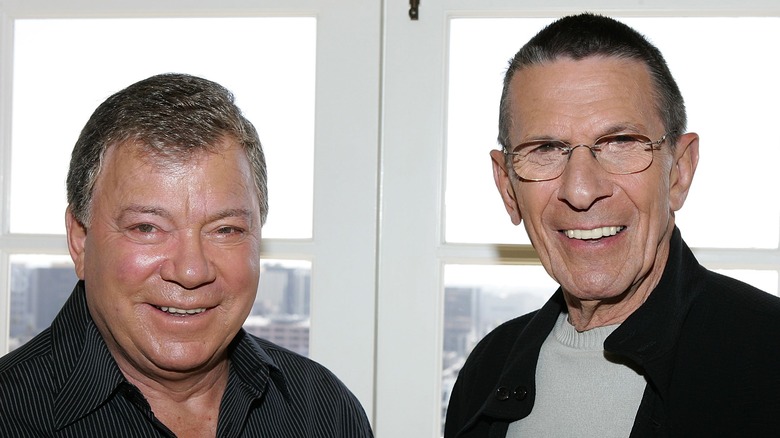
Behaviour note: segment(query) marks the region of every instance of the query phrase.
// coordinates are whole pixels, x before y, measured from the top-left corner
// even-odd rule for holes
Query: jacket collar
[[[643,371],[663,400],[667,392],[673,367],[674,352],[685,318],[700,291],[697,285],[704,269],[698,263],[691,251],[682,239],[679,229],[675,227],[671,240],[669,256],[663,275],[658,284],[642,306],[624,321],[621,325],[605,342],[605,350],[625,357],[637,364]]]

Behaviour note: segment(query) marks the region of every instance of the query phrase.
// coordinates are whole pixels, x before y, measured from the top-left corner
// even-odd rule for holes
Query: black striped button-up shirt
[[[156,419],[147,401],[137,388],[125,379],[88,313],[83,283],[79,281],[72,295],[50,327],[23,346],[0,359],[0,437],[173,437],[173,433]],[[217,437],[313,438],[372,437],[364,410],[351,392],[329,371],[315,362],[251,335],[242,330],[231,345],[228,383],[220,407]]]

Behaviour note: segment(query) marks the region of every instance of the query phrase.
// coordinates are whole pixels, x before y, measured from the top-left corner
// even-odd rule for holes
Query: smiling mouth
[[[625,226],[608,226],[585,230],[576,229],[574,230],[565,230],[563,231],[566,236],[571,239],[586,240],[590,240],[599,239],[603,237],[608,237],[616,235],[625,229]]]
[[[206,308],[183,309],[167,306],[153,306],[164,312],[174,315],[181,316],[194,315],[202,313],[208,309]]]

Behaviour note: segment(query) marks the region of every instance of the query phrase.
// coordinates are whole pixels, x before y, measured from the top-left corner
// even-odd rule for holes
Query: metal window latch
[[[420,0],[410,0],[410,8],[408,13],[410,19],[415,21],[418,20],[419,16],[419,8]]]

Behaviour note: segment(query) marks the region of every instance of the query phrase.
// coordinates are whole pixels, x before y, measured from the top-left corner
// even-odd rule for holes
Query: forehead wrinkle
[[[603,137],[620,133],[647,134],[647,128],[640,124],[628,123],[618,123],[599,130],[599,132],[593,140],[597,140]],[[532,135],[528,137],[528,139],[521,142],[522,143],[530,141],[560,141],[566,143],[571,144],[570,139],[556,137],[552,135]]]
[[[215,222],[223,219],[236,217],[244,219],[251,223],[254,223],[254,219],[255,213],[248,209],[240,208],[229,208],[217,212],[209,216],[208,222]]]
[[[165,208],[148,205],[136,204],[132,204],[121,209],[118,215],[120,218],[130,213],[149,214],[162,217],[167,219],[171,219],[171,214]]]
[[[515,102],[509,107],[512,112],[523,108],[525,112],[525,127],[517,126],[521,121],[516,113],[510,118],[513,123],[512,132],[524,139],[551,139],[581,142],[586,135],[590,141],[606,135],[617,133],[624,129],[629,132],[653,135],[646,131],[655,125],[655,121],[662,122],[653,98],[652,80],[646,66],[641,65],[641,70],[636,69],[637,65],[634,61],[608,58],[579,60],[561,59],[522,70],[512,79],[510,96]],[[637,108],[630,109],[637,114],[626,120],[616,119],[611,122],[600,115],[614,110],[625,112],[626,102],[615,98],[614,93],[604,95],[605,87],[613,91],[622,89],[626,97],[641,91]],[[622,80],[617,84],[613,84],[600,73],[594,73],[590,67],[595,62],[601,63],[603,70],[611,71],[621,67]],[[585,121],[584,132],[570,132],[571,119]],[[586,68],[576,82],[571,82],[569,76],[579,66]],[[540,119],[549,121],[549,126],[527,126],[529,121]],[[548,74],[562,71],[560,80],[554,81]],[[581,105],[571,105],[572,96],[576,96]],[[535,89],[540,83],[546,92]],[[613,96],[608,102],[603,98]],[[602,108],[594,112],[599,104]],[[644,126],[647,121],[651,126]],[[519,140],[517,144],[527,140]]]
[[[607,136],[615,134],[625,133],[646,135],[650,135],[648,128],[642,124],[637,124],[628,122],[626,123],[620,123],[612,125],[609,125],[603,129],[596,132],[600,132],[595,140]]]

